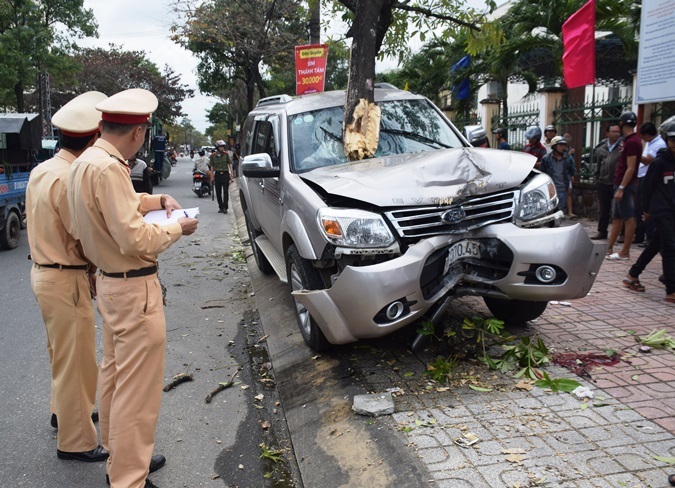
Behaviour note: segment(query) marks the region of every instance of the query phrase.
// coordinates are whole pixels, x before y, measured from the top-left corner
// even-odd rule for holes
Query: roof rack
[[[378,82],[374,84],[374,88],[387,89],[391,89],[398,90],[400,89],[392,84],[384,82]]]
[[[272,104],[287,103],[293,100],[291,96],[285,94],[273,96],[263,98],[258,101],[257,106],[269,105]]]

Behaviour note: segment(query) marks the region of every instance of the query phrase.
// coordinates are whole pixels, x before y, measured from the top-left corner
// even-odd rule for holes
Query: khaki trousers
[[[31,271],[31,287],[41,309],[46,329],[48,350],[52,375],[50,407],[57,416],[59,427],[57,442],[57,449],[67,452],[80,452],[92,450],[98,446],[97,432],[91,418],[95,400],[98,368],[96,361],[94,315],[87,275],[84,270],[73,270],[45,268],[34,265]]]
[[[156,275],[131,278],[111,278],[99,275],[97,282],[98,309],[103,319],[104,356],[99,369],[99,416],[102,444],[110,453],[106,468],[113,488],[139,488],[144,487],[154,447],[154,435],[159,414],[163,384],[166,326],[160,285]]]

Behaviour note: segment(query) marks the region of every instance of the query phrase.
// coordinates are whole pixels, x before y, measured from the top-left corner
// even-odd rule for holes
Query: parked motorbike
[[[193,192],[200,198],[206,195],[210,195],[212,192],[211,184],[208,175],[201,171],[193,171]]]

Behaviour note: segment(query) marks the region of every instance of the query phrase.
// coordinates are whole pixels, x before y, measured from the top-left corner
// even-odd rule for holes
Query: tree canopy
[[[110,49],[94,48],[82,49],[71,57],[74,70],[60,78],[54,78],[53,84],[52,103],[55,111],[77,94],[92,90],[96,90],[109,95],[131,88],[144,88],[154,93],[160,102],[155,115],[165,121],[171,121],[182,115],[182,101],[194,95],[193,91],[181,82],[181,77],[167,65],[161,70],[148,59],[144,51],[126,51],[111,44]]]
[[[73,37],[93,36],[97,34],[97,26],[91,9],[83,9],[83,0],[3,0],[0,4],[0,55],[2,59],[0,66],[0,96],[6,105],[14,105],[18,112],[25,112],[24,99],[25,88],[34,86],[37,74],[62,62],[64,53],[63,48],[67,48]],[[62,32],[67,31],[70,38],[59,34],[59,26]],[[15,98],[15,104],[9,101]]]

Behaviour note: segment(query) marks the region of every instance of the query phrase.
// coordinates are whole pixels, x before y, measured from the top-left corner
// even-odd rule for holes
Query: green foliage
[[[453,369],[458,365],[458,358],[455,356],[450,356],[448,357],[437,357],[435,360],[428,364],[424,374],[433,380],[443,384],[448,382],[451,377]]]
[[[648,346],[654,348],[675,349],[675,340],[668,334],[666,329],[652,331],[651,333],[644,337],[636,337],[636,339],[640,344]]]
[[[275,463],[283,460],[283,451],[268,448],[265,443],[262,443],[258,446],[263,450],[259,457],[262,459],[267,459],[272,461]]]
[[[547,388],[554,392],[572,392],[582,384],[574,380],[562,378],[558,379],[551,379],[546,372],[541,372],[543,379],[535,380],[535,386],[542,388]]]

